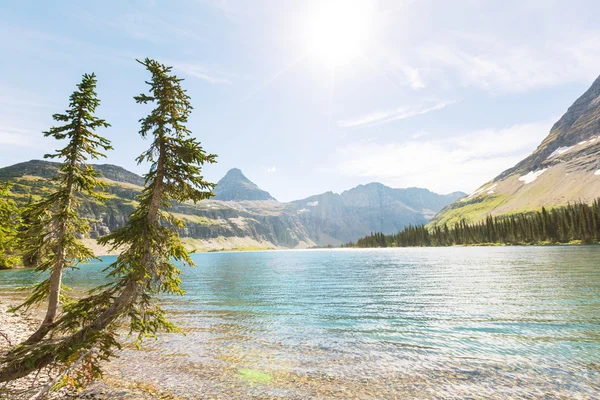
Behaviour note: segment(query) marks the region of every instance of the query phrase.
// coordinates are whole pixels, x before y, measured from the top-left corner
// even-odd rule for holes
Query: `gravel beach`
[[[10,307],[17,305],[21,299],[20,294],[0,293],[0,355],[4,354],[6,350],[26,339],[37,327],[41,318],[36,311],[26,313],[16,312],[9,312]],[[99,400],[118,399],[129,400],[176,399],[176,397],[154,391],[150,386],[144,387],[140,384],[130,383],[119,383],[107,377],[106,381],[95,382],[78,394],[61,392],[52,396],[51,399],[90,399]],[[6,387],[0,386],[0,399],[9,399],[13,400],[28,399],[36,392],[18,394],[14,391],[22,391],[32,384],[38,384],[47,380],[47,375],[41,374],[36,380],[30,379],[22,379],[18,383]]]

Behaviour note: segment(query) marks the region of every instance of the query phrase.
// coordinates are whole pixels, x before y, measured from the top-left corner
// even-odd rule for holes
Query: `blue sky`
[[[319,0],[223,0],[56,2],[3,0],[0,7],[0,167],[40,157],[58,145],[42,137],[41,132],[53,125],[51,114],[65,110],[69,96],[83,73],[96,72],[99,81],[97,90],[102,102],[97,113],[113,125],[102,132],[115,146],[106,161],[143,174],[145,167],[136,165],[134,159],[148,145],[138,136],[139,120],[149,109],[134,103],[133,96],[145,91],[146,72],[134,59],[150,57],[172,66],[191,96],[195,108],[189,126],[208,151],[219,154],[219,163],[205,168],[205,176],[216,181],[234,166],[282,202],[328,191],[338,192],[375,180],[394,187],[423,186],[437,192],[472,191],[530,153],[547,134],[551,126],[600,73],[600,1],[485,1]]]

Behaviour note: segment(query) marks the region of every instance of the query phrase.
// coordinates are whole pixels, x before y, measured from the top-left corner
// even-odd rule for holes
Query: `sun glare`
[[[308,52],[331,68],[349,64],[363,53],[366,49],[372,28],[374,9],[374,0],[325,0],[320,1],[306,27],[305,39]]]

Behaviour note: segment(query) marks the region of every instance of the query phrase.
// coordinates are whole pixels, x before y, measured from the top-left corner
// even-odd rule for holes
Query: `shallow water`
[[[243,398],[263,397],[282,398],[396,398],[401,397],[436,398],[473,396],[479,398],[537,398],[561,396],[568,398],[599,398],[600,392],[600,247],[511,247],[294,251],[238,253],[213,253],[193,255],[198,267],[183,270],[185,297],[166,297],[161,300],[175,321],[184,327],[187,335],[164,335],[159,342],[149,344],[156,352],[124,352],[130,363],[113,366],[114,373],[124,379],[153,381],[156,386],[193,399],[200,393]],[[102,269],[115,258],[106,257],[103,263],[95,263],[67,275],[66,283],[78,290],[102,283]],[[0,290],[30,284],[36,279],[32,271],[0,271]],[[152,367],[153,374],[141,372]]]

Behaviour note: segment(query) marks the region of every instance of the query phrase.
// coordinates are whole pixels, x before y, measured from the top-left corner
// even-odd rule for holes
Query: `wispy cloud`
[[[26,147],[45,148],[49,140],[43,137],[41,128],[38,129],[34,124],[21,122],[8,119],[0,116],[0,146],[8,145]]]
[[[52,112],[56,111],[56,106],[46,98],[22,89],[2,85],[0,89],[0,146],[13,146],[37,148],[45,148],[48,142],[42,135],[44,121],[48,120]]]
[[[388,73],[394,74],[397,82],[413,89],[471,87],[483,90],[494,94],[519,93],[571,83],[588,83],[597,76],[600,63],[600,29],[591,16],[598,13],[600,6],[593,2],[577,2],[566,4],[561,2],[505,0],[505,9],[500,10],[491,2],[477,3],[476,8],[471,1],[441,2],[412,2],[404,4],[402,13],[394,14],[395,29],[389,28],[388,34],[395,39],[380,44],[380,53],[375,61]],[[577,24],[564,24],[564,20],[578,20]]]
[[[455,101],[443,101],[439,102],[427,102],[411,106],[373,112],[355,119],[339,121],[338,126],[345,128],[351,128],[366,127],[388,123],[397,120],[401,120],[420,115],[426,114],[433,111],[442,109],[450,105],[455,103]]]
[[[455,82],[463,86],[473,86],[494,93],[513,93],[526,92],[534,88],[550,87],[570,82],[587,81],[597,75],[597,66],[600,62],[600,49],[589,48],[590,40],[597,44],[600,40],[600,33],[592,37],[583,39],[576,44],[565,46],[557,44],[551,48],[535,47],[493,43],[488,46],[469,50],[467,45],[462,48],[451,45],[439,44],[420,47],[421,56],[429,64],[436,64],[438,69],[430,74],[429,79],[438,79],[440,74],[456,74],[458,78]]]
[[[206,39],[192,30],[184,28],[178,24],[169,23],[166,19],[145,13],[139,12],[133,12],[113,16],[109,19],[100,17],[87,12],[77,13],[77,17],[99,28],[105,29],[108,28],[120,31],[132,38],[143,40],[158,44],[163,43],[171,43],[186,39],[198,42],[206,42]]]
[[[223,12],[227,18],[235,20],[241,11],[238,4],[234,4],[231,0],[200,0],[209,4]]]
[[[23,132],[16,131],[9,128],[3,128],[0,131],[0,145],[8,145],[25,146],[29,146],[33,143],[30,136]]]
[[[53,61],[59,61],[63,63],[75,63],[85,54],[86,58],[103,60],[113,64],[126,65],[132,65],[132,60],[138,56],[131,53],[117,52],[111,47],[100,46],[93,43],[68,36],[64,36],[16,25],[4,24],[0,24],[0,36],[14,38],[1,44],[4,51],[13,52],[23,55],[27,54],[34,55],[45,63]]]
[[[3,108],[10,108],[22,110],[36,110],[40,108],[48,109],[51,108],[55,108],[55,105],[51,103],[48,99],[38,96],[21,89],[4,86],[0,86],[0,103]]]
[[[57,145],[55,140],[43,137],[42,128],[37,128],[34,123],[28,123],[21,121],[16,121],[0,116],[0,167],[2,167],[27,160],[28,159],[39,158],[50,150],[55,149]]]
[[[277,170],[278,169],[274,166],[269,168],[268,167],[267,172],[272,173],[276,172]]]
[[[411,88],[415,90],[422,89],[426,87],[426,85],[423,79],[422,74],[419,69],[406,65],[397,65],[392,71],[401,81],[406,84]]]
[[[413,186],[424,187],[443,193],[459,189],[469,191],[476,188],[515,164],[531,152],[547,134],[552,124],[552,120],[532,123],[516,125],[500,129],[488,129],[471,132],[450,138],[423,140],[411,140],[406,142],[370,143],[351,144],[337,150],[337,169],[341,174],[353,177],[365,177],[399,187]]]
[[[229,85],[233,83],[229,75],[215,69],[199,63],[177,62],[170,62],[173,67],[183,72],[184,74],[203,80],[212,84],[227,84]]]

